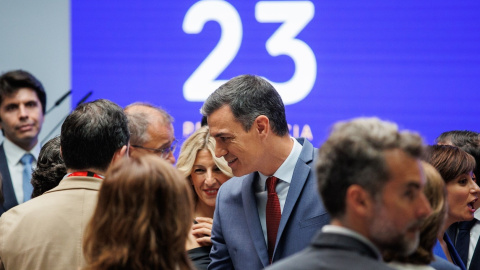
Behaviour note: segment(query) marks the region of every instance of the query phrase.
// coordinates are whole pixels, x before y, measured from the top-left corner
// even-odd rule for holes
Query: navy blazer
[[[217,196],[211,240],[213,244],[210,256],[212,262],[207,269],[232,269],[249,270],[262,269],[269,265],[268,253],[258,213],[254,188],[254,184],[259,178],[259,174],[255,172],[240,178],[233,178],[222,185]],[[273,262],[291,255],[307,247],[311,239],[322,226],[328,224],[330,219],[318,195],[316,179],[312,168],[317,151],[307,139],[296,139],[303,145],[302,150],[294,170],[278,230],[276,246],[274,251]]]
[[[475,219],[471,221],[468,221],[458,222],[451,225],[447,230],[447,234],[454,244],[455,249],[460,253],[460,252],[464,252],[468,255],[469,250],[459,251],[463,247],[469,247],[470,237],[468,237],[463,241],[467,241],[467,243],[462,244],[464,245],[459,244],[459,240],[457,239],[458,229],[463,224],[468,226],[469,230],[473,227],[476,221]],[[471,261],[468,269],[471,270],[480,270],[480,237],[475,246],[475,247],[474,251],[472,255]]]
[[[457,266],[462,270],[466,270],[466,268],[463,262],[455,249],[455,248],[450,238],[446,232],[443,236],[443,240],[444,240],[446,244],[452,260],[452,263],[456,266]],[[436,244],[433,249],[433,254],[444,259],[446,259],[446,256],[443,250],[439,241],[437,240]]]
[[[4,149],[3,142],[0,146],[0,172],[2,176],[2,184],[1,186],[4,199],[3,203],[0,201],[0,216],[14,206],[18,205],[18,201],[17,201],[10,175],[7,161]]]

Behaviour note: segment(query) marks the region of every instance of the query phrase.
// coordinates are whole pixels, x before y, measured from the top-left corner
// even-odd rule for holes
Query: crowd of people
[[[282,98],[271,84],[259,76],[243,75],[233,78],[214,91],[202,105],[203,125],[185,140],[176,161],[174,153],[177,146],[173,125],[173,117],[161,108],[147,103],[137,102],[123,108],[105,99],[79,104],[63,122],[60,135],[41,146],[38,139],[45,113],[46,93],[40,81],[27,71],[13,70],[0,75],[0,126],[5,139],[0,146],[0,270],[71,269],[96,270],[119,269],[169,269],[173,270],[206,269],[274,270],[293,269],[480,269],[480,236],[479,187],[475,181],[480,169],[480,134],[473,131],[449,131],[439,134],[435,145],[426,145],[418,133],[399,129],[397,124],[374,117],[361,117],[336,123],[324,143],[317,149],[307,139],[290,137]]]

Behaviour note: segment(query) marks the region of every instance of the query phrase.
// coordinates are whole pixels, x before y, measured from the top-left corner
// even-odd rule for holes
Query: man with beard
[[[374,118],[358,118],[350,121],[337,123],[326,142],[320,148],[316,166],[318,187],[325,206],[331,217],[331,224],[323,227],[312,241],[311,245],[301,252],[274,265],[268,270],[294,269],[391,269],[382,261],[381,252],[388,250],[394,250],[400,254],[408,254],[414,251],[418,245],[420,224],[431,212],[431,208],[423,192],[425,181],[419,159],[423,148],[421,136],[410,132],[399,132],[395,124]]]

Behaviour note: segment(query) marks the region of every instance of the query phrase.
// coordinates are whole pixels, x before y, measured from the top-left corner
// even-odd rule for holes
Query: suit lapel
[[[282,215],[278,230],[276,242],[278,246],[279,240],[282,235],[286,225],[292,213],[293,209],[299,198],[305,184],[311,171],[311,167],[308,165],[313,159],[313,147],[310,142],[303,139],[298,139],[303,146],[302,151],[296,164],[292,177]],[[276,246],[274,253],[274,255],[276,251]]]
[[[243,206],[245,213],[246,220],[251,239],[254,244],[256,251],[264,267],[269,266],[268,257],[268,253],[262,228],[261,226],[256,202],[254,186],[254,182],[258,177],[258,173],[253,173],[245,177],[242,184],[242,198]]]
[[[18,204],[13,187],[10,174],[9,171],[3,144],[3,142],[0,146],[0,171],[2,175],[2,188],[4,199],[4,203],[3,203],[1,211],[0,210],[0,215],[7,210],[17,205],[19,205]]]

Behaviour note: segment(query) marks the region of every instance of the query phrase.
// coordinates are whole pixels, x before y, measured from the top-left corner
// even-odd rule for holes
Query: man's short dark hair
[[[472,131],[462,130],[456,130],[452,131],[448,131],[443,133],[439,136],[435,140],[437,144],[443,144],[452,145],[458,147],[469,154],[473,156],[477,164],[475,170],[474,168],[474,173],[476,177],[480,177],[480,133]]]
[[[249,131],[256,118],[261,115],[267,116],[271,124],[273,133],[279,136],[285,136],[288,132],[288,127],[285,114],[284,104],[279,94],[269,82],[259,76],[249,75],[241,75],[230,80],[221,86],[209,96],[202,107],[201,111],[203,115],[208,116],[225,105],[229,106],[236,120],[241,123],[245,131]]]
[[[46,94],[43,86],[41,82],[31,74],[29,72],[22,70],[15,70],[7,72],[0,76],[0,106],[2,103],[4,98],[12,95],[22,88],[28,88],[33,90],[37,95],[39,99],[42,106],[42,111],[45,115],[46,105]]]
[[[100,99],[95,101],[81,104],[67,117],[62,126],[61,131],[61,144],[62,154],[66,167],[69,169],[81,170],[90,168],[105,171],[108,167],[116,151],[128,144],[129,138],[128,122],[122,108],[113,102],[104,99]]]

